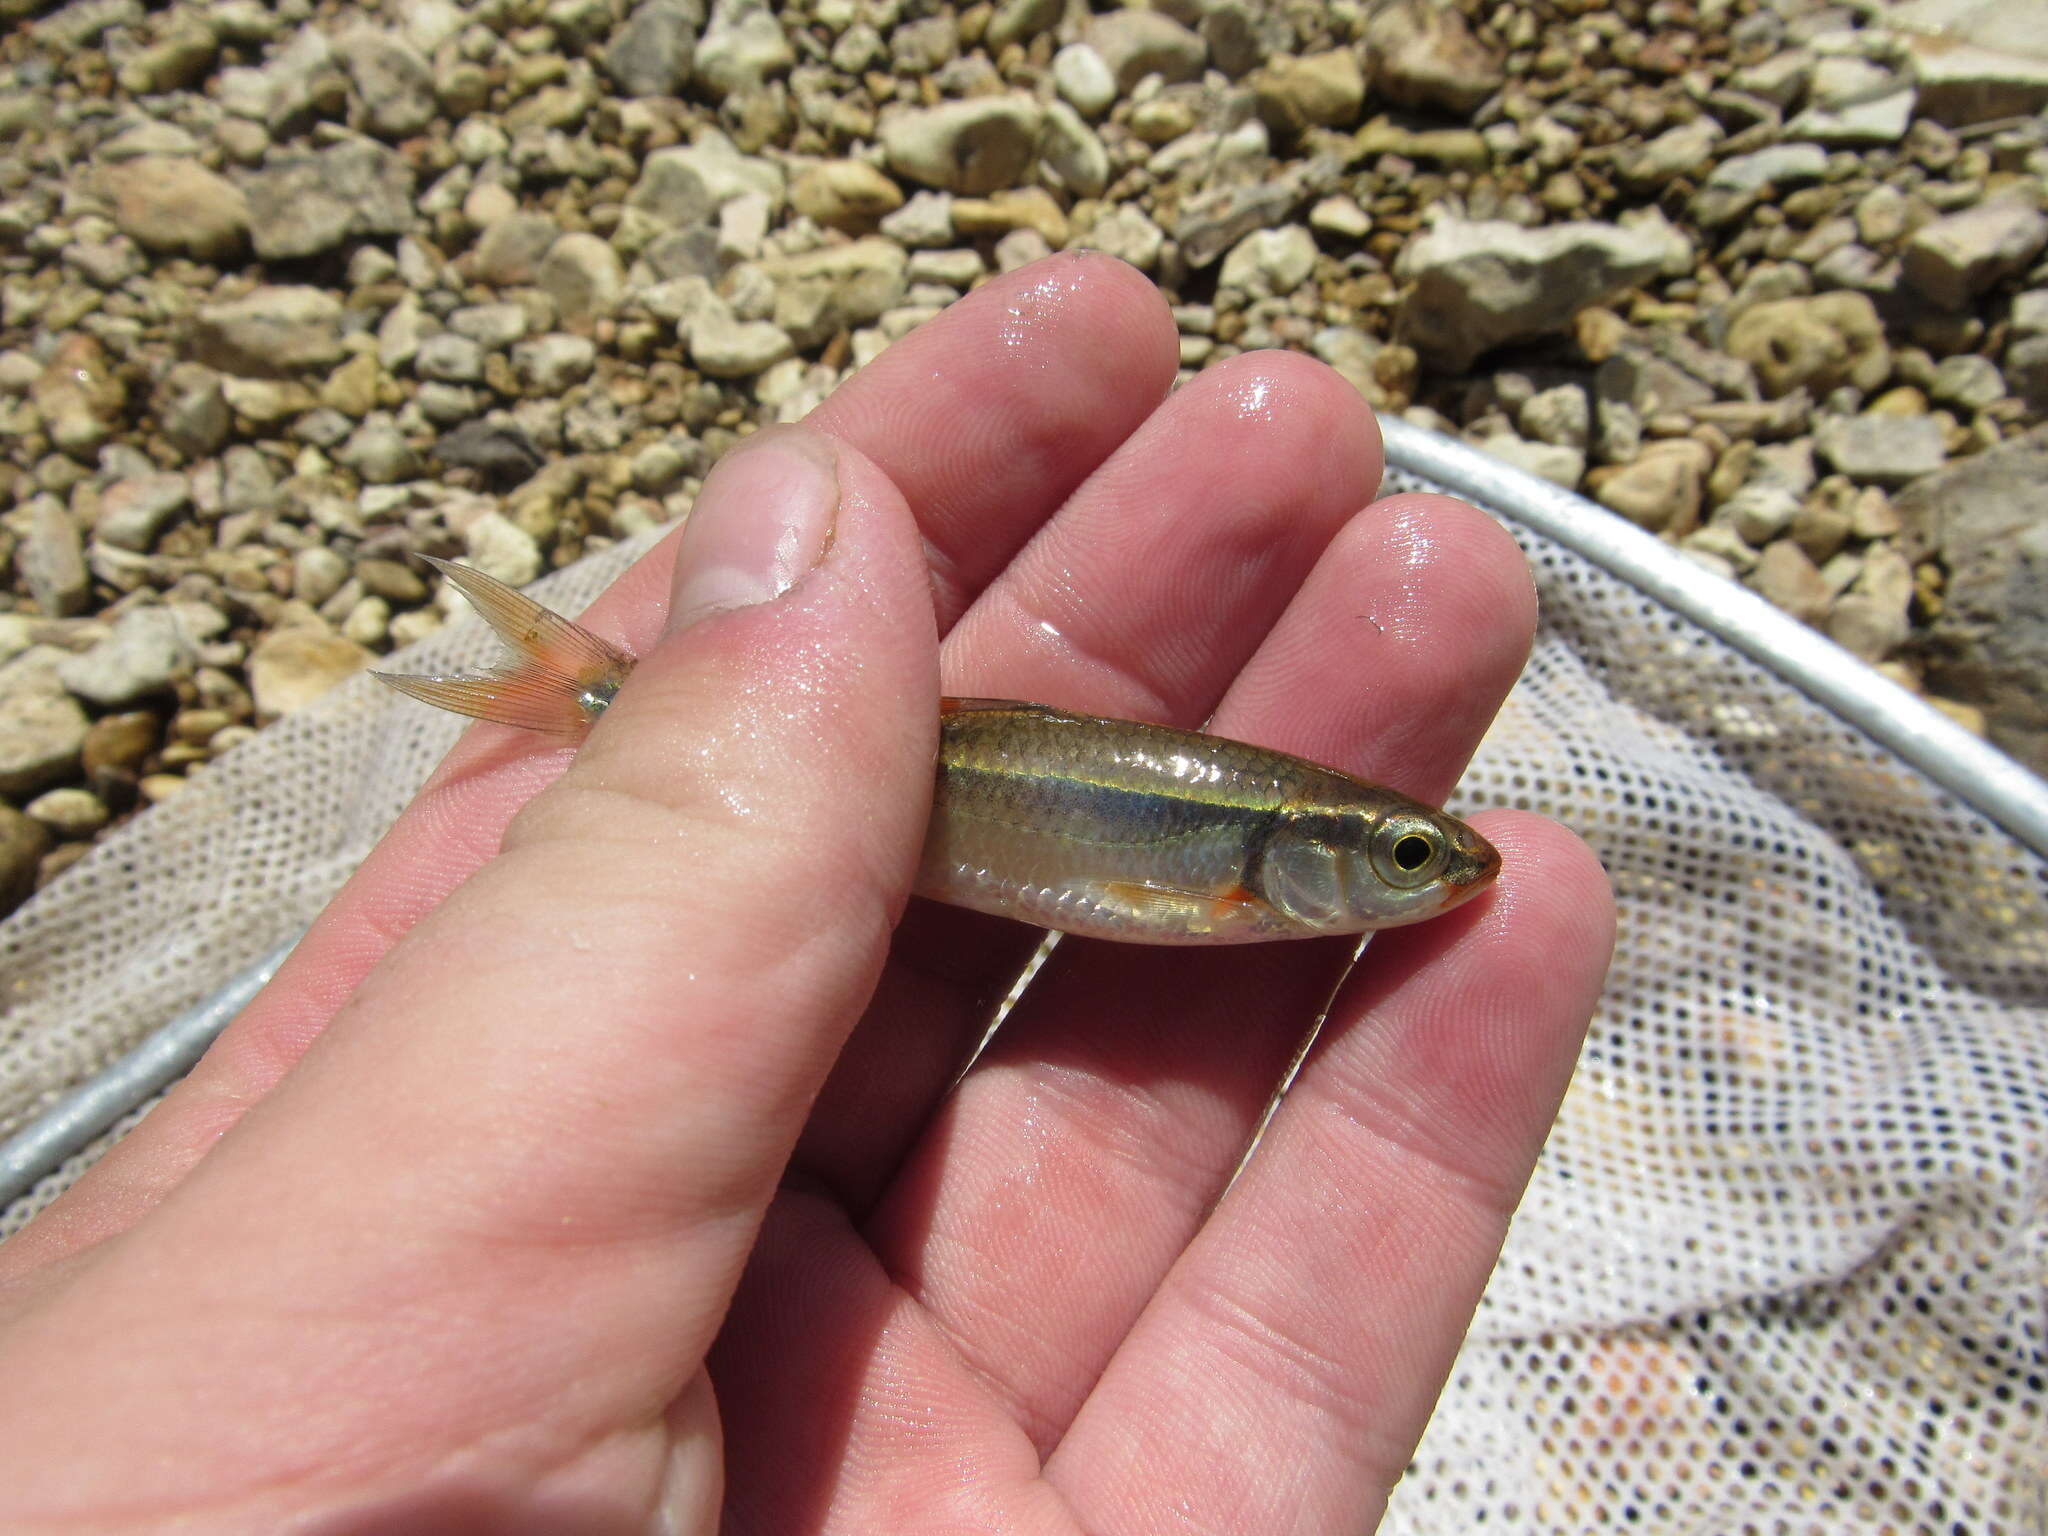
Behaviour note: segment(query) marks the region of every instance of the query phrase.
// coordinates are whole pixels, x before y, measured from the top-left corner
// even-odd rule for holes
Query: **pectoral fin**
[[[1264,927],[1281,923],[1277,913],[1253,893],[1240,886],[1220,892],[1191,890],[1144,882],[1118,881],[1078,882],[1073,888],[1077,895],[1143,929],[1158,933],[1195,934],[1249,926]]]

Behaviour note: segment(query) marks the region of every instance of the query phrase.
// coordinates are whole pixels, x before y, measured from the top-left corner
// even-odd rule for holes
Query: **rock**
[[[1084,30],[1083,41],[1102,59],[1121,92],[1128,93],[1145,75],[1158,73],[1170,84],[1198,78],[1206,55],[1206,46],[1198,35],[1160,11],[1127,9],[1094,16]]]
[[[1493,346],[1562,331],[1579,309],[1605,303],[1657,273],[1664,258],[1663,242],[1651,235],[1589,221],[1529,229],[1503,221],[1443,220],[1405,247],[1396,272],[1415,285],[1403,317],[1402,337],[1445,369],[1461,370]]]
[[[950,194],[930,191],[920,191],[913,194],[901,209],[880,221],[880,232],[899,245],[911,248],[935,248],[952,245],[956,238],[951,215],[953,200]]]
[[[1917,481],[1894,499],[1914,550],[1937,557],[1948,573],[1940,612],[1917,647],[1930,691],[1984,710],[1993,741],[2037,773],[2048,774],[2048,692],[2040,683],[2048,673],[2048,521],[2041,518],[2041,487],[2048,482],[2048,436],[2038,431]]]
[[[431,593],[425,580],[412,566],[397,560],[365,558],[357,560],[355,572],[365,591],[389,603],[415,605],[426,601]]]
[[[602,54],[602,67],[621,95],[632,98],[680,96],[690,76],[701,9],[685,0],[643,0],[614,34]]]
[[[1031,229],[1018,229],[1002,237],[994,244],[993,253],[997,272],[1007,273],[1051,255],[1052,250],[1041,234]]]
[[[708,26],[695,49],[694,77],[718,96],[734,95],[759,86],[765,78],[788,69],[796,58],[772,7],[764,0],[715,0]]]
[[[0,685],[0,794],[19,799],[74,775],[90,723],[82,708],[66,694],[38,689],[10,689]],[[7,674],[0,671],[0,684]]]
[[[531,283],[541,261],[562,233],[558,225],[547,215],[535,213],[515,213],[488,225],[478,240],[474,254],[474,271],[478,281],[495,287],[514,287]]]
[[[513,348],[512,359],[515,372],[526,385],[545,394],[561,394],[590,375],[596,364],[597,348],[588,338],[567,333],[551,333],[544,336],[521,342]]]
[[[1904,36],[1918,97],[1919,115],[1952,129],[2003,119],[2031,116],[2048,106],[2048,56],[2024,51],[1982,48],[1944,36]]]
[[[484,351],[476,342],[449,330],[429,337],[420,346],[414,361],[414,371],[422,378],[455,383],[477,382],[484,378]]]
[[[1349,49],[1337,49],[1300,57],[1278,55],[1250,78],[1261,116],[1276,133],[1297,134],[1307,127],[1349,128],[1357,123],[1364,104],[1365,76],[1356,53]]]
[[[506,490],[531,478],[546,462],[542,453],[515,424],[495,421],[468,421],[440,438],[433,453],[446,467],[474,469],[488,484]]]
[[[1781,192],[1822,179],[1827,169],[1827,153],[1816,144],[1789,143],[1726,159],[1710,174],[1691,202],[1691,215],[1699,223],[1713,229],[1739,218],[1771,192]]]
[[[211,69],[219,48],[213,33],[204,26],[174,23],[168,33],[123,63],[117,77],[123,89],[136,96],[181,90],[197,85]]]
[[[2048,335],[2036,335],[2023,338],[2011,343],[2007,350],[2004,370],[2014,391],[2033,412],[2048,412]]]
[[[1235,288],[1256,299],[1290,294],[1307,282],[1314,268],[1317,251],[1312,235],[1300,225],[1289,225],[1279,229],[1256,231],[1238,243],[1224,260],[1219,275],[1219,285]]]
[[[1760,303],[1744,311],[1728,330],[1726,351],[1752,365],[1765,392],[1775,398],[1802,387],[1822,395],[1847,382],[1867,394],[1879,388],[1891,374],[1892,355],[1872,300],[1860,293],[1833,292],[1816,296]]]
[[[1618,467],[1601,482],[1596,496],[1600,503],[1650,531],[1678,535],[1691,531],[1698,523],[1711,451],[1702,443],[1682,438],[1648,444],[1634,462]]]
[[[1051,194],[1041,187],[1027,187],[998,193],[986,199],[959,199],[953,204],[955,229],[964,237],[1003,233],[1020,228],[1035,229],[1054,248],[1065,246],[1069,237],[1069,226],[1064,212]]]
[[[536,284],[553,300],[558,314],[565,322],[609,316],[617,309],[625,293],[625,271],[619,256],[607,242],[593,234],[578,232],[564,235],[554,242],[535,273]]]
[[[218,451],[225,443],[232,428],[232,419],[223,394],[221,375],[201,364],[187,361],[174,364],[159,381],[151,403],[165,435],[181,452],[198,459]]]
[[[184,474],[163,473],[116,481],[103,492],[93,530],[95,542],[141,553],[151,551],[163,526],[191,504],[191,488]]]
[[[1595,393],[1601,401],[1627,404],[1639,420],[1665,413],[1686,413],[1713,400],[1716,394],[1710,385],[1637,343],[1625,343],[1596,370],[1594,380]]]
[[[522,305],[510,302],[471,305],[454,311],[446,317],[449,329],[469,339],[487,351],[501,351],[526,336],[529,326],[529,313]]]
[[[192,358],[228,374],[250,378],[282,378],[334,364],[345,355],[339,332],[341,304],[323,289],[297,286],[259,286],[241,299],[200,308],[190,331],[186,348]]]
[[[1197,270],[1210,264],[1251,231],[1284,223],[1305,194],[1299,177],[1284,173],[1244,184],[1207,188],[1182,202],[1173,232],[1187,266]],[[1133,205],[1118,205],[1112,213],[1139,212]]]
[[[1959,354],[1941,360],[1928,387],[1930,396],[1934,401],[1956,405],[1966,411],[1982,410],[2006,396],[2006,384],[1996,364],[1989,358],[1971,354]]]
[[[169,692],[175,681],[190,674],[196,664],[196,650],[178,614],[161,606],[130,609],[117,620],[108,636],[88,650],[68,658],[58,666],[58,677],[70,692],[101,709],[112,709]]]
[[[66,617],[83,612],[89,599],[90,585],[79,529],[68,510],[55,496],[36,496],[27,509],[26,527],[14,559],[23,585],[41,613],[48,617]]]
[[[839,332],[868,324],[901,302],[905,289],[906,252],[887,239],[866,238],[801,254],[764,260],[757,267],[773,287],[772,323],[787,333],[797,349],[822,345]]]
[[[1073,242],[1076,247],[1100,250],[1142,270],[1150,271],[1158,261],[1165,238],[1162,231],[1134,204],[1117,204],[1099,216],[1088,231]]]
[[[1815,434],[1818,450],[1842,473],[1857,481],[1884,486],[1898,486],[1942,468],[1946,461],[1945,436],[1939,422],[1929,416],[1865,415],[1827,419]]]
[[[1651,140],[1617,147],[1615,169],[1624,185],[1636,192],[1655,191],[1680,178],[1693,176],[1708,162],[1717,143],[1724,137],[1724,131],[1714,118],[1703,116],[1665,131]]]
[[[1036,158],[1044,113],[1033,99],[1018,94],[975,98],[905,111],[883,119],[880,137],[892,171],[926,185],[966,194],[984,193],[1021,184]],[[1134,12],[1119,15],[1151,16]]]
[[[1053,57],[1052,72],[1055,87],[1061,97],[1083,116],[1090,119],[1099,117],[1113,105],[1117,96],[1116,78],[1098,50],[1087,43],[1079,42],[1065,46]]]
[[[366,139],[349,139],[316,153],[277,155],[246,182],[252,242],[258,256],[267,260],[296,259],[332,250],[354,239],[402,234],[410,230],[416,218],[413,174],[403,158],[385,146]]]
[[[26,804],[26,812],[60,838],[77,839],[89,837],[108,822],[110,814],[104,802],[90,790],[68,785],[48,791]]]
[[[145,250],[165,254],[184,254],[203,261],[223,261],[241,250],[250,231],[250,203],[239,189],[195,160],[181,157],[146,156],[106,167],[100,174],[101,189],[113,204],[117,226]]]
[[[1516,423],[1521,435],[1531,440],[1583,450],[1587,448],[1591,435],[1591,406],[1585,390],[1577,385],[1560,385],[1533,395],[1517,412]]]
[[[292,595],[316,607],[323,603],[342,587],[350,575],[349,561],[327,546],[315,544],[298,550],[293,557]]]
[[[1807,78],[1807,107],[1786,127],[1787,136],[1839,148],[1898,143],[1905,135],[1916,103],[1911,83],[1878,64],[1856,56],[1828,54],[1816,60]]]
[[[334,453],[336,461],[353,470],[365,484],[386,485],[419,478],[425,470],[421,459],[402,430],[388,413],[378,412],[370,415]]]
[[[123,420],[127,393],[97,339],[86,333],[72,333],[60,342],[31,387],[31,398],[54,445],[75,458],[90,459]]]
[[[1819,570],[1800,548],[1789,540],[1779,540],[1766,547],[1749,578],[1750,586],[1776,607],[1807,623],[1817,623],[1827,615],[1831,594]]]
[[[131,781],[158,746],[159,732],[157,717],[147,710],[106,716],[92,723],[85,733],[80,751],[80,764],[85,774],[96,786],[108,784],[125,776]]]
[[[1476,440],[1476,446],[1493,456],[1538,477],[1568,489],[1576,489],[1585,471],[1585,455],[1583,451],[1565,446],[1527,441],[1506,430]]]
[[[872,228],[882,217],[903,206],[904,193],[888,176],[862,161],[847,159],[819,162],[802,170],[789,185],[790,202],[795,211],[829,227],[858,231]]]
[[[2002,280],[2024,270],[2048,243],[2048,218],[2025,197],[2000,195],[1924,225],[1906,244],[1902,273],[1907,283],[1939,307],[1950,310],[1965,309],[1976,296]]]
[[[1460,12],[1422,0],[1396,0],[1374,12],[1364,31],[1375,91],[1399,106],[1444,112],[1462,119],[1478,109],[1504,83],[1502,60],[1474,37]]]
[[[1098,197],[1108,184],[1111,166],[1106,148],[1077,112],[1065,102],[1053,102],[1046,108],[1039,150],[1044,163],[1068,192],[1077,197]]]
[[[648,156],[627,201],[629,207],[647,214],[664,226],[681,227],[713,221],[725,203],[748,192],[759,192],[768,198],[772,209],[780,209],[784,198],[784,178],[780,167],[768,160],[741,154],[725,136],[709,131],[692,144],[658,150]]]
[[[248,672],[258,720],[265,723],[310,705],[329,690],[369,666],[372,653],[342,636],[311,628],[289,628],[272,631],[256,644],[248,660]]]
[[[18,908],[34,891],[40,862],[49,849],[51,840],[48,830],[39,822],[8,805],[0,804],[0,917]]]
[[[1832,639],[1871,664],[1885,660],[1905,644],[1911,633],[1909,610],[1914,594],[1914,575],[1910,563],[1894,549],[1879,547],[1870,552],[1852,589],[1837,600],[1825,626]]]
[[[403,39],[372,27],[356,26],[336,38],[334,48],[349,73],[363,106],[363,124],[370,132],[382,138],[403,139],[421,132],[436,118],[436,105],[432,72],[426,60]]]
[[[1761,548],[1788,531],[1804,510],[1799,494],[1787,486],[1763,478],[1740,487],[1723,501],[1714,514],[1715,522],[1730,529],[1749,547]],[[1813,558],[1813,550],[1807,542],[1801,540],[1801,548]]]
[[[707,375],[718,378],[749,377],[794,354],[795,347],[788,333],[768,320],[737,321],[723,304],[711,303],[702,306],[689,322],[688,343],[693,362]]]
[[[522,587],[537,579],[544,567],[541,554],[533,536],[498,512],[486,512],[470,524],[464,535],[471,565],[509,585]]]

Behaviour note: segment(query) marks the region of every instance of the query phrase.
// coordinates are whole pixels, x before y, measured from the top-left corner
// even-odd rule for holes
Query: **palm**
[[[724,1439],[723,1509],[729,1530],[1156,1531],[1167,1516],[1192,1529],[1319,1532],[1368,1526],[1421,1431],[1570,1067],[1605,959],[1611,911],[1597,866],[1566,833],[1529,816],[1483,818],[1507,871],[1491,899],[1376,940],[1257,1158],[1210,1215],[1273,1083],[1345,963],[1349,945],[1305,943],[1211,952],[1063,944],[959,1090],[947,1091],[1037,935],[971,914],[914,904],[806,1123],[741,1277],[758,1198],[736,1173],[703,1277],[642,1256],[675,1178],[644,1145],[564,1137],[518,1192],[576,1214],[561,1243],[440,1256],[424,1281],[463,1297],[464,1337],[432,1343],[450,1363],[408,1417],[372,1425],[330,1394],[297,1422],[301,1442],[389,1443],[390,1464],[447,1466],[459,1449],[539,1439],[538,1462],[573,1446],[607,1510],[653,1497],[663,1472]],[[931,562],[946,692],[1046,700],[1085,711],[1212,728],[1335,764],[1433,801],[1448,792],[1523,663],[1534,600],[1513,544],[1477,512],[1434,497],[1371,505],[1381,465],[1369,412],[1341,379],[1299,356],[1259,354],[1218,367],[1173,395],[1174,328],[1155,292],[1126,268],[1087,258],[1056,261],[997,282],[872,364],[811,419],[872,464],[914,512]],[[562,768],[563,754],[490,731],[469,739],[222,1049],[56,1222],[8,1248],[17,1273],[135,1223],[280,1076],[391,944],[458,886],[470,914],[524,901],[517,862],[587,860],[588,846],[534,840],[473,881],[517,808]],[[616,636],[651,642],[667,577],[657,556],[627,575],[595,610]],[[462,1011],[461,978],[418,960],[409,1007]],[[412,1043],[402,1018],[380,1038],[357,1000],[354,1050],[372,1065]],[[717,1157],[756,1128],[734,1120],[688,1155]],[[518,1389],[486,1392],[462,1372],[484,1356]],[[636,1186],[609,1177],[623,1155],[656,1164]],[[450,1225],[445,1201],[419,1217],[435,1244]],[[722,1005],[753,1005],[743,970]],[[750,1086],[744,1036],[729,1081]],[[584,992],[561,1002],[570,1019],[596,1007]],[[393,1188],[418,1184],[394,1150]],[[372,1184],[373,1142],[350,1175]],[[443,1135],[444,1105],[418,1114]]]

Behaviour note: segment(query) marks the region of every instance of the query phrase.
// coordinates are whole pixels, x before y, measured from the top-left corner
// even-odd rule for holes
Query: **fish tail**
[[[581,734],[602,714],[633,665],[632,658],[617,647],[479,570],[429,556],[420,556],[443,574],[471,603],[516,655],[507,665],[476,675],[426,676],[374,673],[382,682],[415,699],[463,715],[550,734]]]

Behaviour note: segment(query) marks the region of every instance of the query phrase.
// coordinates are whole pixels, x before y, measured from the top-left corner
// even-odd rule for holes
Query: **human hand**
[[[924,822],[940,692],[1038,699],[1094,713],[1202,724],[1441,800],[1524,662],[1535,605],[1519,552],[1486,517],[1440,497],[1370,502],[1382,467],[1369,411],[1328,369],[1284,352],[1234,358],[1174,394],[1175,328],[1152,288],[1105,257],[1061,257],[994,281],[864,369],[809,420],[732,453],[708,481],[693,520],[613,586],[584,619],[643,660],[580,752],[496,726],[473,730],[200,1069],[66,1198],[0,1251],[0,1527],[10,1531],[717,1531],[1297,1531],[1369,1529],[1428,1417],[1573,1063],[1609,952],[1612,907],[1597,863],[1566,831],[1527,814],[1474,819],[1505,860],[1495,889],[1442,919],[1378,936],[1245,1176],[1209,1215],[1281,1067],[1345,961],[1349,940],[1196,951],[1063,943],[973,1073],[946,1090],[1037,935],[967,912],[904,903]],[[761,531],[811,464],[838,499],[769,549]]]

